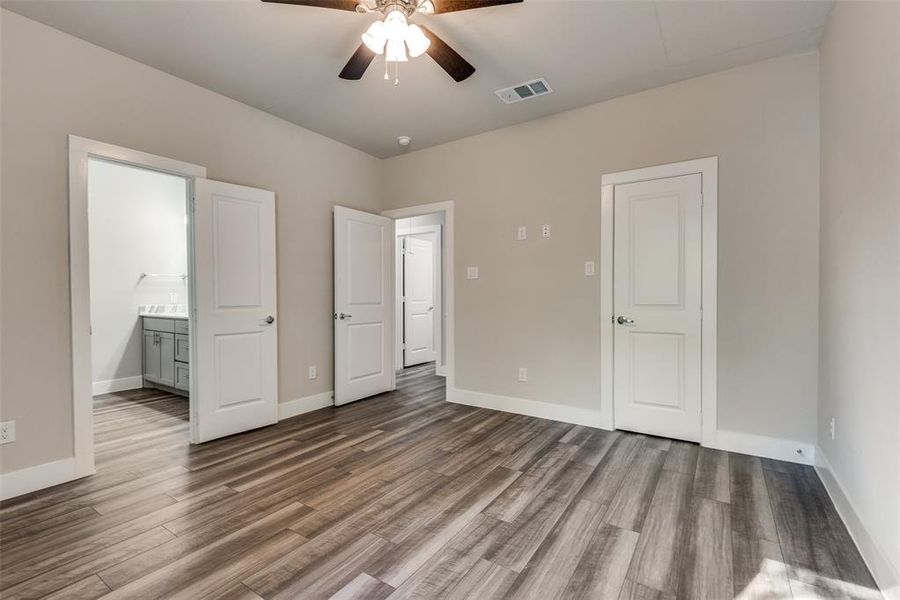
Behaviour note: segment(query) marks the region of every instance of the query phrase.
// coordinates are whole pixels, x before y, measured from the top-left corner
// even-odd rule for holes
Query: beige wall
[[[332,390],[332,309],[331,206],[336,203],[374,211],[380,208],[381,163],[375,158],[274,117],[4,10],[2,14],[2,255],[2,340],[4,352],[0,376],[0,418],[17,420],[17,443],[0,448],[3,473],[72,456],[72,423],[67,246],[67,137],[70,133],[206,166],[210,178],[274,190],[277,195],[279,332],[279,394],[284,401]],[[306,365],[318,365],[319,379],[308,382]]]
[[[821,47],[821,203],[820,400],[818,414],[818,434],[820,449],[872,540],[856,537],[884,587],[892,586],[900,598],[900,3],[859,3],[839,4],[834,8]],[[878,565],[870,544],[893,566]],[[832,416],[836,418],[836,437],[832,442],[828,424]]]
[[[719,428],[813,443],[817,390],[818,198],[819,170],[818,101],[818,57],[812,53],[782,58],[671,85],[385,160],[385,202],[389,208],[448,200],[456,201],[456,384],[458,388],[593,409],[599,409],[599,277],[583,277],[584,260],[599,260],[601,174],[712,155],[719,155],[719,261],[718,378]],[[465,280],[466,265],[480,266],[480,280]],[[527,242],[515,242],[516,226],[529,226]],[[552,238],[543,241],[538,230],[543,222],[552,225]],[[516,381],[518,366],[528,367],[529,382]]]
[[[67,262],[66,134],[71,133],[207,166],[211,178],[275,190],[278,200],[280,396],[283,401],[331,390],[331,205],[338,203],[371,211],[451,199],[456,201],[457,387],[478,391],[599,409],[599,279],[582,276],[584,260],[599,260],[599,192],[602,173],[710,155],[720,156],[719,223],[719,414],[720,428],[803,441],[814,441],[817,385],[818,201],[818,79],[816,54],[786,57],[637,94],[388,160],[383,162],[278,119],[3,10],[2,17],[2,292],[2,419],[16,419],[19,442],[1,449],[2,473],[71,456],[71,408]],[[464,280],[465,265],[480,265],[480,280]],[[553,238],[542,241],[537,233],[542,222],[553,226]],[[514,242],[515,227],[528,225],[529,241]],[[321,378],[307,382],[305,365],[317,364]],[[516,383],[517,366],[529,367],[529,383]]]

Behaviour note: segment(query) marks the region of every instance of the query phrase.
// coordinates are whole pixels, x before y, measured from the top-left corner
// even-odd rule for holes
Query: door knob
[[[340,314],[335,316],[341,320],[343,320],[352,318],[352,315],[341,312]]]
[[[634,324],[634,320],[623,316],[619,316],[617,319],[617,323],[621,325],[632,324]]]
[[[275,319],[274,316],[270,315],[266,317],[265,321],[267,324],[271,324],[274,323]]]
[[[428,309],[428,311],[432,311],[434,310],[434,306],[430,306]]]

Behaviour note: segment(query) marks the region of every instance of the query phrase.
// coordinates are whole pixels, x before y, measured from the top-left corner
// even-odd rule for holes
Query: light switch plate
[[[544,224],[541,230],[542,238],[550,238],[550,225],[548,224]]]
[[[527,230],[526,226],[519,226],[517,230],[517,239],[518,241],[522,241],[527,239]]]
[[[467,269],[467,279],[472,280],[479,278],[479,268],[476,266],[468,266]]]
[[[16,440],[16,436],[15,421],[8,421],[6,422],[0,422],[0,445],[15,442]]]
[[[594,261],[586,261],[584,264],[584,276],[594,276],[595,272],[595,265]]]

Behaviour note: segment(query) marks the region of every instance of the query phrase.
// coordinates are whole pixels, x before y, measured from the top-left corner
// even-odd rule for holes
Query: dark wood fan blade
[[[477,70],[441,39],[424,26],[419,25],[425,34],[432,41],[427,51],[430,57],[449,74],[456,82],[460,82],[468,78]]]
[[[340,78],[348,80],[357,80],[361,79],[363,75],[375,57],[375,53],[370,50],[365,44],[361,44],[351,57],[339,75]]]
[[[357,11],[358,0],[262,0],[263,2],[287,4],[303,6],[308,6],[341,10],[350,11]]]
[[[433,14],[439,14],[502,5],[518,3],[524,2],[521,0],[432,0],[435,9]]]

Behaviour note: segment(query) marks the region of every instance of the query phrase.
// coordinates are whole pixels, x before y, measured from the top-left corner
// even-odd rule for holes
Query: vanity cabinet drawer
[[[175,319],[174,322],[174,332],[177,334],[188,334],[189,330],[189,324],[188,320],[184,319]]]
[[[175,321],[172,319],[149,317],[143,317],[143,329],[146,330],[171,333],[175,333]]]
[[[175,377],[174,388],[182,390],[189,391],[190,387],[189,380],[189,365],[182,363],[175,362]]]

